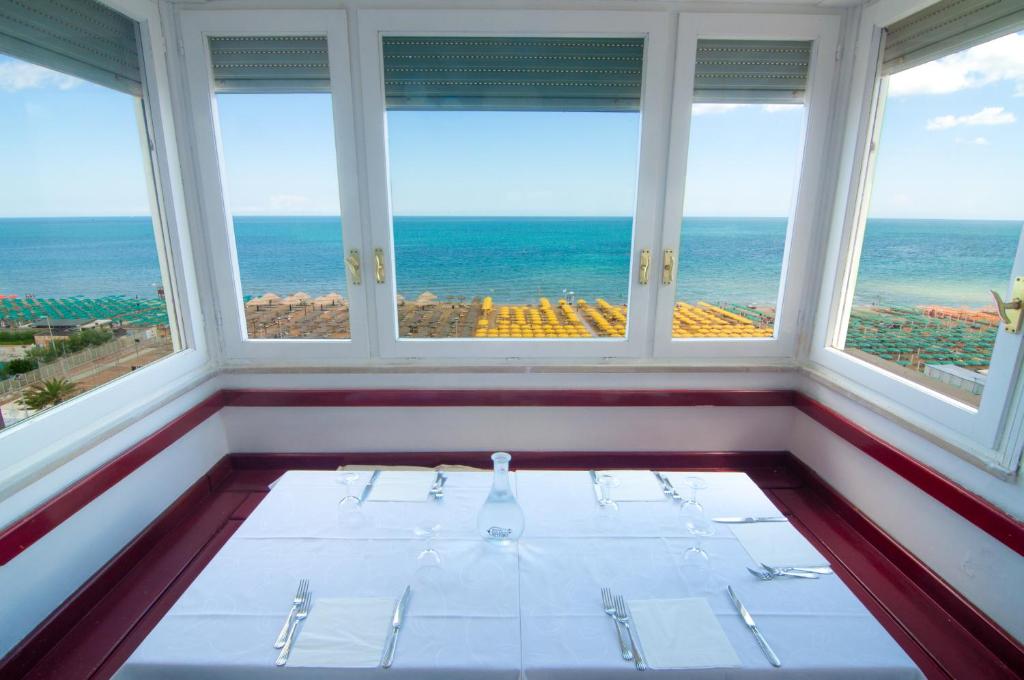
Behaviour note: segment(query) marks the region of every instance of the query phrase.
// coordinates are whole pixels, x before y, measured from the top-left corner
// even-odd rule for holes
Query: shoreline
[[[868,304],[853,307],[843,351],[894,371],[939,391],[954,390],[957,398],[980,399],[1000,320],[992,307],[909,306]],[[627,337],[628,305],[612,303],[602,298],[536,298],[527,302],[509,303],[483,295],[460,301],[442,300],[428,291],[412,299],[396,298],[397,333],[402,339],[551,340],[615,340]],[[315,297],[298,291],[285,297],[271,292],[244,300],[246,335],[252,339],[349,339],[351,335],[349,301],[337,292]],[[136,331],[168,329],[163,299],[140,300],[120,296],[29,299],[0,296],[0,331],[17,331],[42,318],[109,318],[115,326]],[[677,300],[674,305],[671,330],[673,339],[771,339],[774,335],[774,306]]]

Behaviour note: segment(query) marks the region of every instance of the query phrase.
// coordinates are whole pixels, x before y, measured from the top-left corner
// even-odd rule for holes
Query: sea
[[[395,217],[394,230],[398,293],[411,300],[428,291],[443,300],[461,301],[489,295],[497,302],[531,302],[541,297],[603,298],[614,303],[626,302],[631,244],[631,219],[613,217]],[[873,219],[867,225],[855,298],[857,304],[910,305],[929,304],[980,307],[990,304],[989,289],[1005,290],[1024,221]],[[43,297],[102,296],[155,297],[161,281],[152,226],[149,217],[0,218],[0,294]],[[778,293],[787,228],[785,218],[686,217],[680,234],[678,299],[774,306]],[[306,292],[314,297],[334,291],[347,295],[339,217],[245,217],[235,217],[234,227],[243,294]],[[652,264],[652,281],[660,274],[657,253]],[[364,253],[364,270],[370,273],[369,253]]]

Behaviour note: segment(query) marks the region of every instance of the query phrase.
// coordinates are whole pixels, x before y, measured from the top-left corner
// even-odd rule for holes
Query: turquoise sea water
[[[531,301],[541,295],[556,298],[568,289],[585,298],[603,297],[612,302],[625,302],[630,248],[629,218],[542,218],[398,217],[395,228],[398,292],[410,298],[428,290],[443,299],[491,295],[498,301]],[[987,305],[989,288],[1005,289],[1022,223],[1010,221],[920,220],[874,219],[868,223],[857,291],[858,303]],[[34,294],[40,297],[124,295],[151,298],[161,281],[149,218],[0,218],[0,294]],[[693,218],[685,218],[679,250],[681,267],[677,290],[681,299],[773,305],[777,295],[786,226],[779,218]],[[335,291],[345,294],[345,279],[338,217],[238,217],[235,226],[244,294],[307,292],[313,296]],[[369,272],[370,260],[364,252],[364,266]]]

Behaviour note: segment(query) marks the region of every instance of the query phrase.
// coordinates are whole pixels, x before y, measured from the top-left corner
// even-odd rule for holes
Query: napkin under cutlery
[[[790,523],[754,523],[729,525],[730,529],[755,563],[773,566],[828,566],[828,562]]]
[[[396,601],[390,598],[321,598],[316,600],[292,649],[288,665],[306,667],[357,668],[377,667],[390,630],[391,615]]]
[[[709,668],[720,668],[741,666],[740,660],[706,599],[702,598],[630,600],[629,605],[638,640],[648,666],[653,669]]]
[[[413,502],[433,500],[430,493],[435,480],[435,473],[430,471],[403,471],[387,470],[382,473],[375,486],[369,501]]]

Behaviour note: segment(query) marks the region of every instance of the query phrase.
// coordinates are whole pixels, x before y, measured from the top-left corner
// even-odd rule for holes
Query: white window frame
[[[180,14],[186,81],[196,139],[195,156],[201,190],[200,205],[207,231],[214,298],[219,313],[224,355],[228,361],[257,362],[280,364],[369,358],[370,330],[367,314],[367,298],[372,276],[372,253],[364,249],[355,140],[347,19],[345,10],[183,10]],[[346,279],[351,339],[268,339],[248,338],[230,207],[223,174],[224,162],[220,140],[208,36],[247,36],[270,35],[326,35],[328,45],[334,140],[337,160],[343,251],[337,253],[338,272]],[[361,252],[362,285],[354,285],[345,268],[345,255],[354,248]]]
[[[650,249],[656,241],[664,182],[665,144],[668,134],[668,110],[672,76],[670,12],[638,12],[513,10],[365,10],[358,12],[359,53],[366,152],[365,190],[368,196],[372,241],[366,249],[383,248],[386,272],[384,285],[373,283],[378,352],[384,358],[586,358],[643,357],[649,352],[650,316],[653,312],[651,287],[634,285],[640,249]],[[572,36],[646,37],[642,96],[639,159],[631,257],[627,337],[623,340],[591,339],[399,339],[395,306],[395,270],[393,253],[381,36],[389,34],[417,35]]]
[[[758,14],[707,14],[682,12],[679,19],[672,130],[661,248],[653,254],[658,294],[655,316],[654,353],[656,357],[674,357],[694,359],[728,359],[788,358],[795,356],[801,321],[798,312],[808,279],[809,248],[819,219],[828,138],[833,108],[831,104],[837,67],[841,17],[832,15]],[[681,258],[679,247],[683,218],[697,44],[698,39],[802,40],[813,41],[805,104],[805,121],[801,142],[800,163],[795,178],[779,284],[774,333],[771,338],[736,338],[676,339],[672,337],[672,323]],[[676,270],[671,284],[661,285],[660,267],[663,250],[676,251]]]
[[[164,36],[156,4],[142,0],[98,0],[139,23],[140,48],[144,73],[144,120],[139,118],[142,151],[157,251],[164,280],[168,316],[175,339],[175,353],[93,389],[69,401],[0,430],[0,499],[82,451],[82,443],[97,440],[104,433],[133,422],[145,408],[173,397],[208,374],[210,357],[201,312],[191,239],[184,205],[185,197],[177,152],[177,139],[172,112]]]
[[[879,76],[883,28],[931,4],[935,0],[886,0],[864,9],[857,37],[847,121],[843,139],[837,192],[809,358],[812,371],[848,389],[875,406],[936,435],[980,459],[983,464],[1011,474],[1018,467],[1024,438],[1024,418],[1018,369],[1024,356],[1021,339],[999,331],[991,365],[1009,369],[991,371],[978,409],[974,408],[856,358],[835,347],[844,338],[860,259],[866,212],[870,205],[873,155],[870,150],[877,143],[885,99],[884,82]],[[1024,274],[1024,249],[1019,248],[1013,271],[1015,275]]]

